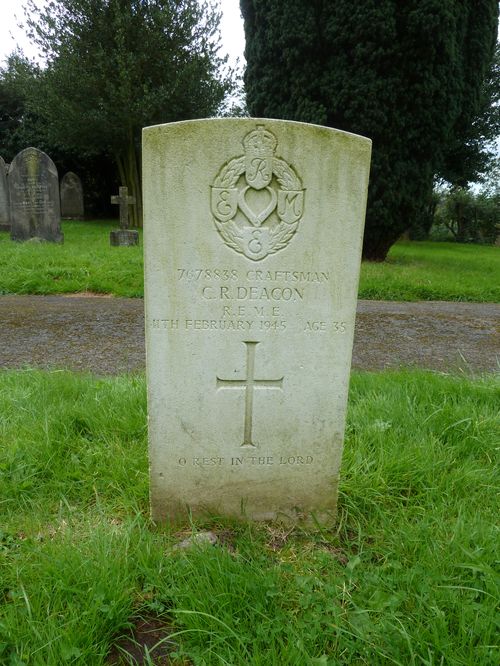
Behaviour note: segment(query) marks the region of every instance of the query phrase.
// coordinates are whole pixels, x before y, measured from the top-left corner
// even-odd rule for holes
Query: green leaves
[[[58,145],[75,150],[92,148],[97,153],[123,154],[127,149],[130,128],[138,139],[138,131],[145,125],[208,115],[214,112],[230,86],[230,80],[219,71],[223,62],[217,55],[215,46],[204,37],[204,31],[211,33],[216,29],[218,19],[212,8],[190,0],[175,4],[159,0],[153,2],[113,0],[104,3],[93,0],[55,0],[46,10],[34,11],[28,22],[35,40],[45,48],[48,57],[47,66],[37,88],[33,90],[30,101],[49,124],[50,140]]]
[[[494,137],[495,123],[491,117],[498,94],[498,83],[487,86],[497,32],[498,4],[496,0],[486,0],[473,9],[468,2],[453,0],[432,0],[417,2],[327,0],[323,2],[289,0],[285,8],[272,0],[241,0],[240,4],[245,21],[247,66],[245,81],[249,110],[253,115],[319,123],[367,136],[373,140],[373,153],[364,247],[364,258],[380,262],[400,235],[418,219],[431,192],[435,173],[471,179],[479,172],[478,155],[488,132]],[[478,119],[484,131],[482,137],[476,126]]]

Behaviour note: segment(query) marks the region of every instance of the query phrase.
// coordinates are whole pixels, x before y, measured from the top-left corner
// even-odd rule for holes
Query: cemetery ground
[[[494,526],[497,515],[495,450],[499,442],[498,384],[492,375],[472,378],[426,372],[356,373],[352,377],[337,523],[316,530],[252,524],[213,517],[176,528],[155,527],[149,520],[145,381],[141,374],[99,379],[82,373],[27,371],[3,371],[0,395],[2,407],[0,481],[1,514],[0,551],[0,663],[10,665],[114,664],[126,650],[137,658],[122,663],[169,664],[305,664],[496,665],[498,578],[494,572],[497,544]],[[208,529],[218,538],[215,544],[201,542],[186,548],[175,547],[183,538]]]
[[[112,294],[116,296],[141,297],[143,293],[142,245],[111,250],[109,246],[109,232],[117,227],[117,221],[66,222],[62,225],[65,241],[63,245],[48,243],[13,243],[6,232],[0,233],[0,294],[53,294],[77,292],[90,292]],[[401,242],[392,247],[387,263],[380,264],[363,262],[361,273],[359,299],[415,301],[424,300],[438,300],[484,302],[500,302],[500,267],[499,252],[497,247],[436,242]]]
[[[496,570],[498,499],[499,383],[495,375],[461,375],[415,371],[352,374],[337,522],[317,529],[248,523],[213,517],[167,528],[153,525],[149,518],[145,379],[141,373],[101,378],[79,372],[26,370],[2,371],[0,443],[0,663],[10,666],[117,663],[128,651],[141,664],[272,664],[278,666],[311,664],[494,665],[498,664],[498,577]],[[0,294],[43,294],[85,292],[142,297],[142,247],[109,248],[109,232],[117,223],[67,222],[63,224],[65,245],[9,242],[7,234],[0,234]],[[387,265],[363,265],[360,298],[499,302],[498,248],[431,243],[400,243],[393,248]],[[216,536],[216,543],[201,542],[179,549],[178,542],[200,532]]]

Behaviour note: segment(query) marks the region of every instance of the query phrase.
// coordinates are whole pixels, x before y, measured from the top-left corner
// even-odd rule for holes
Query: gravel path
[[[0,296],[0,368],[32,367],[55,368],[90,371],[97,374],[116,374],[145,368],[143,300],[139,299],[71,295],[67,296]],[[359,301],[353,358],[353,368],[373,370],[402,367],[421,367],[440,371],[461,370],[468,372],[495,372],[500,368],[500,305],[450,302],[417,302]]]

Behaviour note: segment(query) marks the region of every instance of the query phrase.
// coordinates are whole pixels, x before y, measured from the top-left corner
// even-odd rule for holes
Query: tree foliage
[[[212,3],[190,0],[51,0],[44,9],[37,9],[33,0],[29,0],[27,22],[32,40],[40,47],[46,59],[46,66],[38,72],[27,97],[28,108],[37,112],[44,120],[48,142],[55,147],[83,155],[110,155],[116,163],[121,180],[136,198],[136,225],[141,222],[140,165],[140,134],[142,126],[207,116],[215,113],[232,87],[230,70],[223,71],[225,60],[218,56],[218,27],[220,16]]]
[[[437,227],[445,228],[450,232],[455,241],[465,243],[494,243],[500,233],[500,193],[494,193],[480,192],[476,194],[465,188],[459,187],[453,187],[439,192],[439,199],[434,220]]]
[[[464,94],[472,98],[463,105],[463,111],[455,124],[450,140],[445,149],[443,161],[437,174],[454,187],[467,188],[471,182],[487,180],[495,167],[497,148],[494,141],[500,136],[500,43],[497,43],[493,60],[479,92],[469,83],[465,86]]]
[[[30,88],[38,68],[31,63],[20,53],[14,53],[8,58],[4,67],[0,68],[0,143],[3,157],[10,161],[21,150],[31,144],[36,144],[43,149],[41,138],[42,132],[37,131],[36,127],[40,125],[38,116],[28,111],[26,101],[27,92]]]
[[[2,152],[10,152],[10,146],[7,142],[11,143],[11,138],[17,129],[21,121],[23,110],[23,99],[22,95],[15,85],[15,81],[7,77],[10,68],[9,65],[0,71],[0,143],[2,146]]]
[[[60,174],[69,170],[76,171],[84,181],[85,209],[90,216],[110,216],[112,212],[109,195],[110,191],[117,191],[119,183],[115,168],[110,157],[105,153],[97,154],[86,152],[55,144],[50,140],[47,122],[39,115],[35,104],[29,103],[40,74],[40,68],[35,64],[27,60],[19,51],[9,57],[4,67],[0,68],[0,136],[1,156],[10,163],[16,154],[28,146],[35,146],[50,155],[57,165]]]
[[[474,3],[463,0],[412,0],[403,3],[393,0],[289,0],[285,3],[272,0],[239,0],[245,23],[247,68],[245,78],[248,107],[252,115],[291,119],[322,124],[369,136],[374,142],[363,257],[382,261],[391,246],[403,231],[411,226],[431,199],[434,175],[460,160],[459,151],[471,137],[471,125],[488,106],[486,80],[491,66],[496,38],[498,7],[496,0],[484,0]]]

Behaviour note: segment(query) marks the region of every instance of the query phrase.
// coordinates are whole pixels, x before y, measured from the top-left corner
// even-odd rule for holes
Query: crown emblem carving
[[[278,139],[262,125],[258,125],[255,129],[245,135],[242,141],[244,154],[234,158],[222,166],[211,187],[211,209],[215,226],[223,241],[228,247],[254,261],[258,261],[285,248],[291,241],[297,230],[303,214],[305,192],[300,179],[293,167],[275,154],[278,147]]]
[[[274,153],[277,145],[277,141],[273,134],[265,129],[264,126],[257,126],[257,129],[251,132],[245,136],[242,142],[247,155],[254,157],[261,157],[263,158],[272,156]]]

